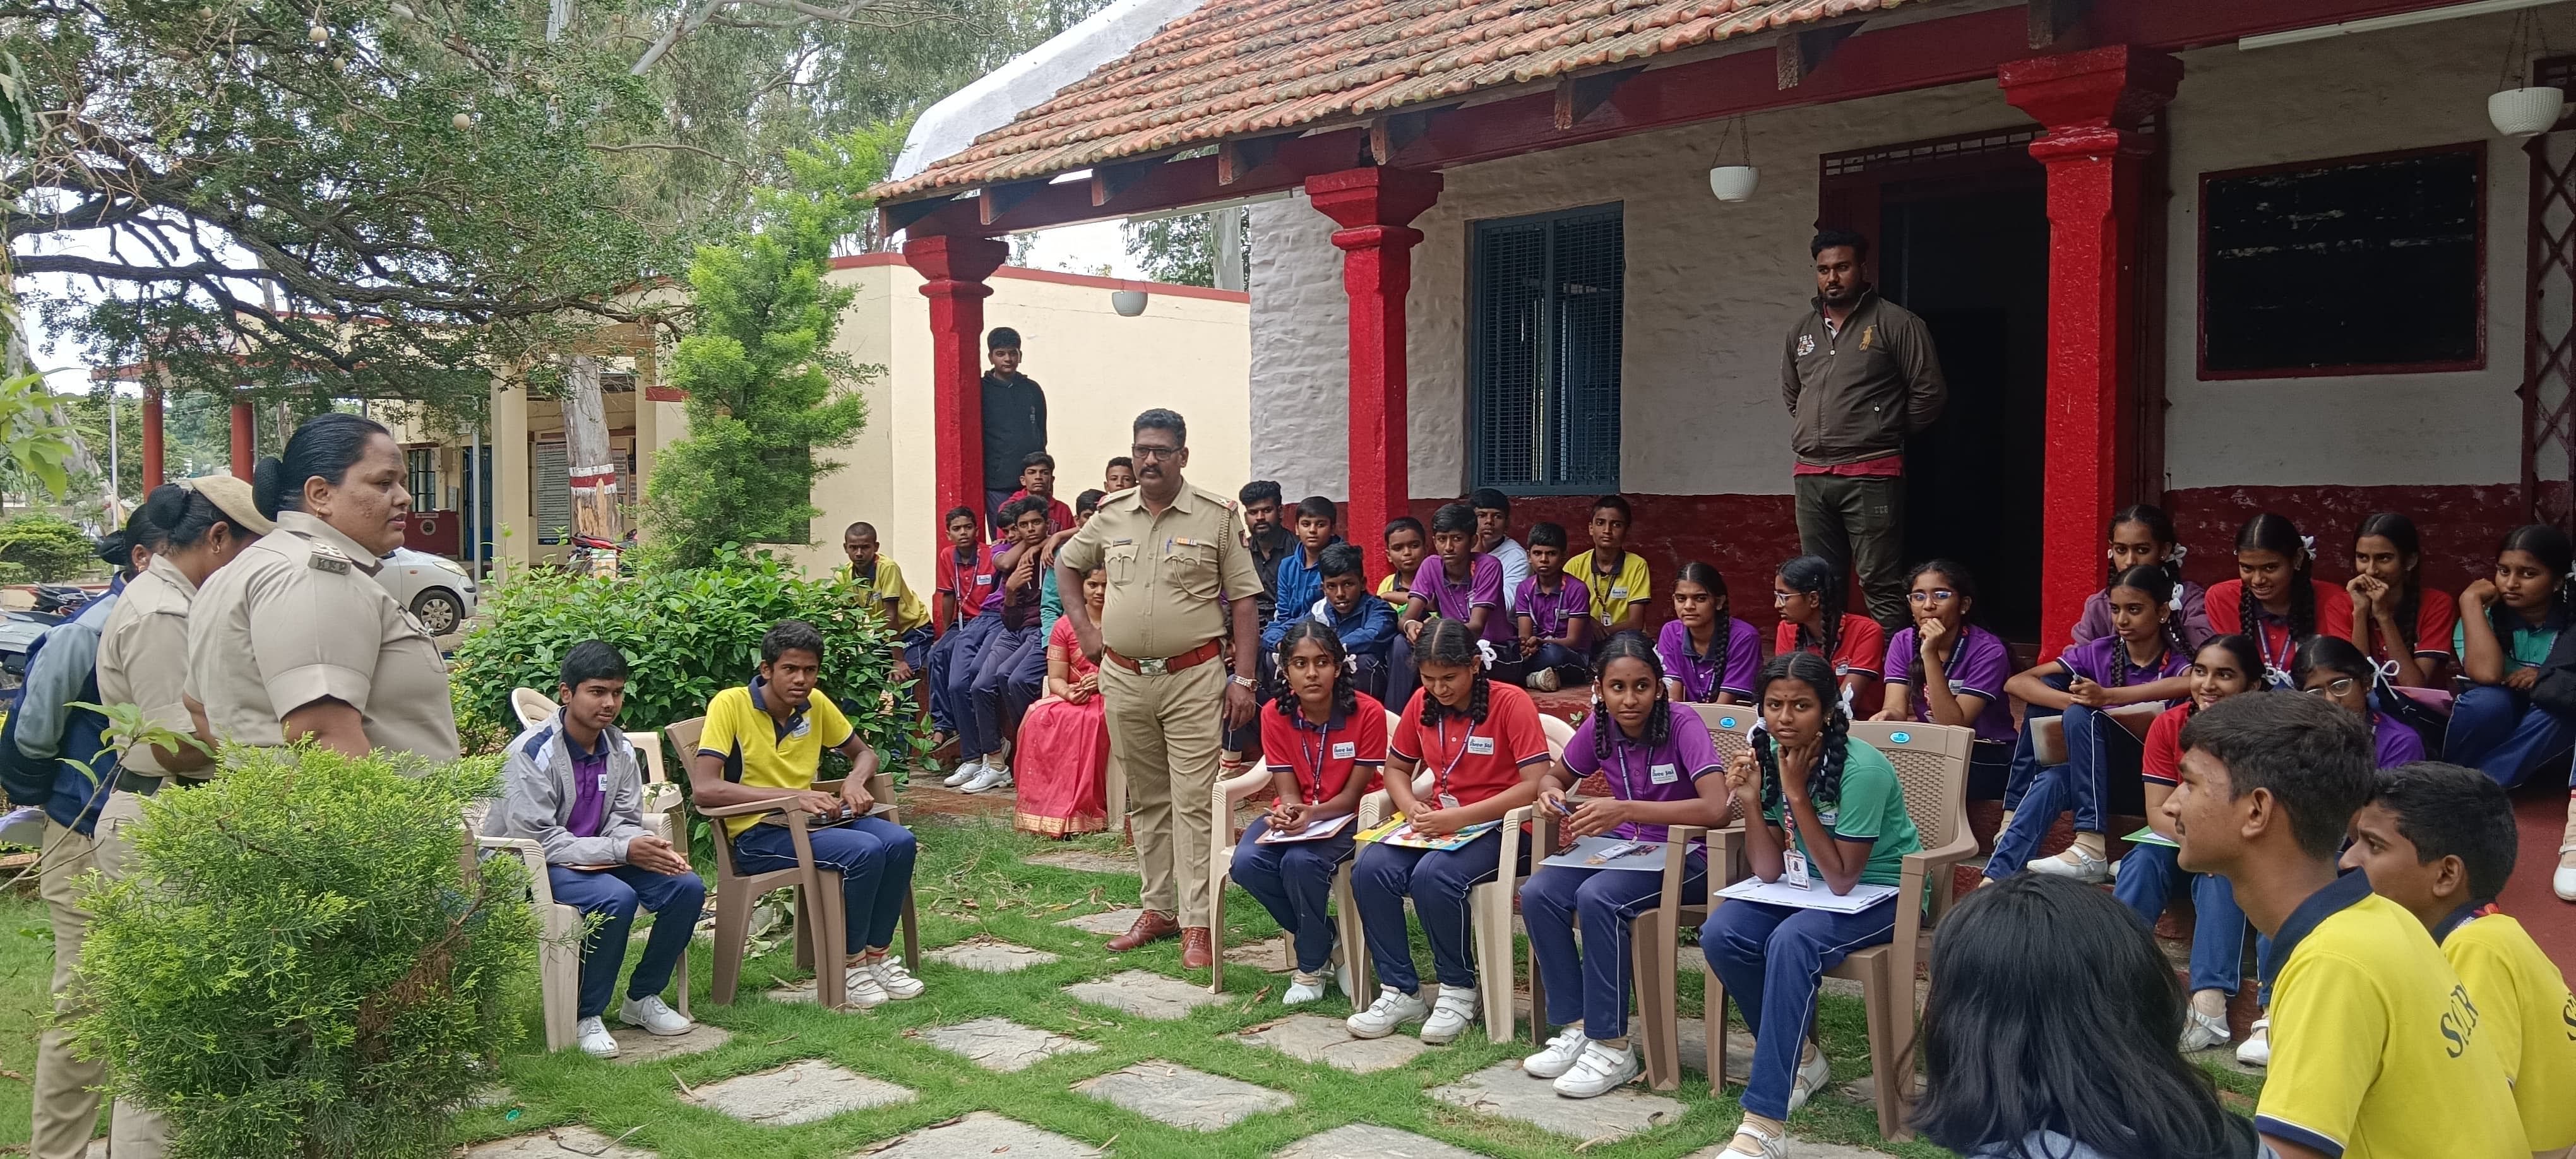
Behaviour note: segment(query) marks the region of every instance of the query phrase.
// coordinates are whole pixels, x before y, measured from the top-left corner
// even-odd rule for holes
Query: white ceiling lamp
[[[1113,309],[1120,317],[1138,317],[1145,311],[1149,297],[1148,292],[1140,289],[1128,288],[1113,291],[1111,297]]]
[[[2518,13],[2499,81],[2499,90],[2489,97],[2486,111],[2498,132],[2509,138],[2525,138],[2551,130],[2557,124],[2564,107],[2565,92],[2552,85],[2514,87],[2522,80],[2537,47],[2537,57],[2548,56],[2545,33],[2540,29],[2537,12],[2527,9]]]
[[[1721,129],[1718,141],[1717,163],[1708,170],[1708,182],[1712,193],[1718,201],[1728,203],[1739,203],[1751,199],[1758,185],[1758,171],[1751,161],[1749,149],[1749,132],[1741,115]],[[1739,161],[1730,164],[1726,159],[1727,129],[1732,129],[1737,140]]]

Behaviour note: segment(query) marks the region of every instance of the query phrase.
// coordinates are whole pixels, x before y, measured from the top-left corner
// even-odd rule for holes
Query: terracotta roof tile
[[[895,199],[1056,175],[1107,162],[1430,103],[1795,25],[1894,7],[1908,0],[1209,0],[1198,9],[1161,28],[1130,51],[916,176],[876,186],[874,196]]]

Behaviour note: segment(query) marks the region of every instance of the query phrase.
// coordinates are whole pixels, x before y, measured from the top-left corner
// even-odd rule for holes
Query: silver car
[[[424,628],[434,637],[452,634],[474,614],[479,587],[461,563],[439,556],[406,548],[398,548],[384,556],[385,565],[377,577],[382,586],[420,619]]]

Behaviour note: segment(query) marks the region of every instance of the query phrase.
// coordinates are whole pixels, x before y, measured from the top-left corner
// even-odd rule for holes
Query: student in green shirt
[[[2492,578],[2473,581],[2460,595],[2455,641],[2465,675],[2476,684],[2456,700],[2444,745],[2445,760],[2479,769],[2508,788],[2518,785],[2555,754],[2563,754],[2576,739],[2576,718],[2533,702],[2531,692],[2576,603],[2576,587],[2570,584],[2571,557],[2576,555],[2568,536],[2553,526],[2535,523],[2510,532],[2499,549]]]

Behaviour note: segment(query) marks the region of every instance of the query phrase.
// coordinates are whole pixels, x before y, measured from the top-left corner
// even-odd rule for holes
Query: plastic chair
[[[521,687],[514,689],[510,699],[511,706],[523,728],[532,727],[555,716],[559,710],[559,705],[550,698],[532,688]]]
[[[1267,786],[1272,778],[1266,766],[1256,761],[1253,767],[1234,777],[1219,780],[1212,789],[1213,822],[1209,888],[1212,940],[1210,993],[1221,993],[1225,954],[1225,891],[1239,834],[1233,822],[1238,804]],[[1350,874],[1355,855],[1337,867],[1331,888],[1339,952],[1349,980],[1349,995],[1355,1013],[1367,1006],[1361,995],[1374,996],[1374,970],[1361,935],[1357,912],[1350,890]],[[1288,967],[1294,968],[1294,945],[1282,944]],[[1391,711],[1386,714],[1390,736],[1397,720]],[[1356,816],[1351,824],[1362,824]]]
[[[1895,930],[1891,942],[1851,953],[1825,976],[1861,981],[1864,993],[1872,1074],[1880,1133],[1890,1141],[1903,1141],[1913,1134],[1904,1122],[1912,1101],[1914,1020],[1913,989],[1917,962],[1928,954],[1932,932],[1953,901],[1953,867],[1976,854],[1977,845],[1966,818],[1965,794],[1973,733],[1968,728],[1912,722],[1854,721],[1849,734],[1880,750],[1897,770],[1907,810],[1925,848],[1904,857]],[[1704,1020],[1712,1094],[1720,1094],[1726,1077],[1724,986],[1704,965],[1706,989]],[[1715,892],[1733,881],[1734,848],[1721,860],[1717,845],[1740,846],[1741,831],[1712,834],[1709,883],[1711,907],[1725,903]],[[1929,889],[1929,907],[1916,903]]]
[[[814,970],[817,1002],[826,1009],[839,1009],[845,1004],[844,971],[839,968],[847,940],[840,872],[815,864],[806,812],[779,799],[695,810],[713,823],[732,817],[779,813],[790,833],[798,865],[748,876],[737,871],[730,834],[722,823],[711,824],[718,872],[711,999],[723,1006],[734,1000],[754,905],[768,893],[781,888],[796,889],[795,936],[797,966]],[[695,756],[704,727],[705,717],[674,723],[664,730],[676,752]],[[891,776],[880,770],[867,787],[877,803],[870,813],[900,824]],[[908,891],[901,920],[906,967],[918,967],[918,935],[914,900]],[[842,781],[816,781],[814,791],[838,792]]]

